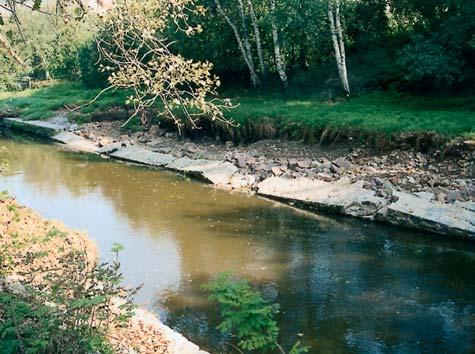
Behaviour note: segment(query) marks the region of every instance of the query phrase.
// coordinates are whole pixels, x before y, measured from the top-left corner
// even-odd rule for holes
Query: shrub
[[[463,62],[458,58],[456,54],[450,51],[434,38],[426,39],[421,35],[414,35],[410,43],[406,45],[400,53],[398,61],[402,71],[405,74],[404,78],[409,87],[420,89],[426,87],[433,87],[435,82],[438,88],[446,89],[456,82],[461,79],[462,66]]]
[[[88,88],[102,88],[107,86],[107,81],[108,73],[99,70],[99,53],[97,49],[95,41],[90,41],[82,46],[79,50],[78,54],[78,58],[80,73],[80,77],[83,84]]]
[[[94,353],[113,353],[113,349],[106,341],[108,330],[124,326],[133,314],[132,296],[138,289],[125,289],[120,284],[122,278],[118,259],[111,263],[90,264],[87,255],[80,251],[71,251],[61,257],[57,266],[53,270],[42,266],[17,275],[22,282],[13,287],[4,286],[5,290],[0,295],[0,352],[8,354],[22,353],[48,354],[52,353],[71,354]],[[48,252],[26,253],[21,259],[25,264],[35,264],[34,259],[48,256]],[[17,250],[21,252],[21,247],[13,247],[4,249],[11,255]],[[44,238],[66,237],[60,233],[50,233]],[[115,245],[113,251],[118,253],[120,249]],[[2,262],[10,262],[5,257]]]
[[[233,279],[230,272],[226,272],[218,275],[216,279],[202,286],[204,290],[210,293],[209,300],[220,304],[222,322],[216,327],[224,333],[230,333],[236,336],[238,341],[237,343],[238,347],[245,350],[265,352],[277,349],[283,353],[283,350],[277,341],[279,330],[278,324],[274,317],[279,308],[278,304],[270,304],[265,301],[259,291],[254,290],[247,280]],[[308,352],[308,347],[302,347],[298,341],[292,348],[290,354],[299,354]]]

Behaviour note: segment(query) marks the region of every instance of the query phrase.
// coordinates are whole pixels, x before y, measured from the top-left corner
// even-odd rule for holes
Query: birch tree
[[[247,38],[242,36],[236,25],[225,11],[222,6],[219,0],[214,0],[217,7],[218,11],[223,17],[226,21],[232,30],[234,34],[243,58],[248,68],[251,80],[253,86],[261,86],[261,81],[255,69],[253,62],[252,54],[250,45]],[[242,0],[238,0],[240,5],[241,9],[240,8],[241,18],[245,20],[244,15],[244,11],[242,7]]]
[[[348,80],[346,60],[344,41],[343,32],[341,24],[340,15],[340,0],[330,0],[328,7],[328,16],[330,25],[331,35],[333,43],[335,56],[340,80],[344,91],[346,96],[350,96],[350,89]]]
[[[260,69],[262,76],[265,80],[267,76],[267,71],[265,63],[264,58],[261,39],[260,31],[257,17],[255,13],[253,4],[252,0],[248,0],[249,12],[250,14],[251,22],[254,32],[256,43],[256,47],[259,61]]]
[[[275,62],[278,73],[283,87],[287,89],[288,83],[288,79],[285,70],[285,66],[280,47],[279,41],[278,30],[276,22],[276,5],[275,0],[270,0],[271,10],[271,19],[272,35],[274,46],[274,50]]]

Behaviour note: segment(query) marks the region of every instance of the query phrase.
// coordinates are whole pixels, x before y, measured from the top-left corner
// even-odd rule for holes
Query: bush
[[[398,62],[404,75],[407,87],[424,91],[425,87],[433,88],[435,83],[438,88],[446,89],[461,79],[462,63],[458,58],[435,39],[426,39],[421,35],[415,35],[400,53]]]
[[[80,77],[83,84],[88,88],[103,88],[107,86],[108,73],[99,70],[99,54],[95,42],[91,41],[82,46],[79,50],[78,57],[80,73]]]
[[[120,264],[117,259],[110,264],[106,263],[91,266],[86,253],[78,251],[71,251],[59,259],[58,266],[53,269],[49,269],[42,266],[35,269],[29,269],[27,274],[17,274],[23,283],[16,282],[14,286],[3,285],[4,290],[0,295],[0,353],[11,354],[22,353],[48,354],[52,353],[71,354],[96,353],[113,353],[113,349],[106,341],[109,330],[125,325],[132,315],[134,307],[131,298],[137,289],[127,290],[121,286]],[[48,256],[48,252],[26,253],[21,259],[24,264],[36,264],[33,260]],[[56,237],[66,237],[63,233],[53,230],[44,237],[42,243]],[[21,247],[13,245],[2,250],[17,259],[14,252],[21,252]],[[8,268],[11,260],[4,257],[1,265]],[[114,251],[119,252],[119,248],[115,247]],[[117,298],[121,301],[115,302]]]
[[[278,311],[279,305],[266,303],[259,291],[254,290],[246,280],[233,279],[230,272],[226,272],[218,275],[215,280],[202,286],[204,290],[210,293],[209,300],[217,303],[220,305],[222,321],[217,328],[224,333],[230,333],[236,336],[238,341],[237,344],[241,349],[252,351],[267,351],[277,349],[284,352],[277,340],[279,329],[277,322],[274,317]],[[302,347],[298,341],[292,348],[290,354],[299,354],[308,352],[308,347]]]

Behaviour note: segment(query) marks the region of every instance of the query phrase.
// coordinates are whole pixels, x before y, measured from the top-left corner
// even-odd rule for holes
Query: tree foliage
[[[101,33],[96,37],[97,44],[103,63],[103,70],[110,73],[108,80],[109,85],[106,89],[124,89],[131,92],[128,102],[134,106],[134,112],[130,119],[138,115],[146,123],[150,111],[154,112],[154,116],[169,118],[179,127],[186,121],[197,127],[200,118],[204,116],[213,120],[227,122],[222,112],[232,106],[228,100],[221,100],[216,97],[216,90],[220,83],[219,79],[211,72],[212,64],[208,62],[194,61],[172,51],[172,43],[167,34],[170,25],[188,37],[202,30],[200,25],[192,26],[188,20],[190,15],[202,15],[205,9],[195,5],[192,0],[179,0],[171,2],[167,0],[130,0],[116,6],[103,17]]]

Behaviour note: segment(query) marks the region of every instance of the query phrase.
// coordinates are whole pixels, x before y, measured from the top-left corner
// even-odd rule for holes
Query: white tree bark
[[[271,20],[272,34],[274,45],[275,62],[279,77],[284,88],[287,88],[288,84],[288,79],[285,70],[285,65],[282,56],[279,42],[278,31],[275,18],[276,7],[275,0],[270,0],[271,8]]]
[[[340,0],[330,0],[328,8],[328,18],[329,18],[331,34],[334,47],[335,55],[336,60],[338,69],[339,77],[346,95],[349,96],[350,94],[350,90],[347,72],[346,58],[345,51],[343,35],[343,31],[341,26],[340,15]]]
[[[250,51],[250,46],[248,40],[243,40],[236,25],[233,23],[220,4],[219,0],[214,0],[216,5],[219,12],[225,19],[228,24],[231,28],[234,34],[240,50],[244,60],[248,68],[253,86],[260,86],[261,82],[255,70]],[[238,1],[242,4],[241,0]]]
[[[256,17],[253,5],[252,0],[248,0],[249,11],[250,13],[251,21],[255,36],[256,40],[256,45],[259,62],[260,68],[261,73],[264,78],[265,79],[267,75],[267,72],[264,59],[260,34],[257,17]]]
[[[250,44],[247,27],[245,14],[244,7],[242,0],[238,0],[240,17],[241,17],[241,25],[243,42],[245,47],[248,58],[249,61],[252,66],[254,71],[255,71],[252,52],[252,48]]]

